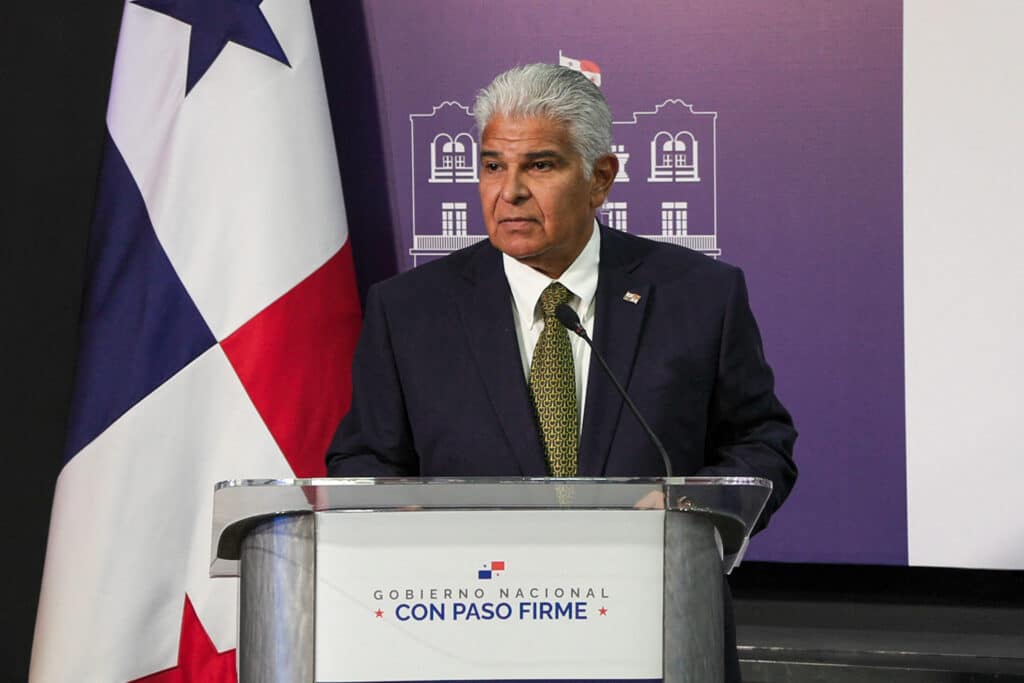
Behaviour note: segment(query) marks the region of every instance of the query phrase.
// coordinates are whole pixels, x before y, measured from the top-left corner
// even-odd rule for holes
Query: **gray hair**
[[[599,88],[581,73],[566,67],[537,63],[513,68],[500,74],[477,95],[474,105],[474,115],[480,135],[493,116],[501,116],[513,119],[522,118],[545,117],[567,126],[571,147],[582,157],[585,177],[590,179],[595,161],[602,156],[610,153],[611,139],[611,116],[606,102]]]

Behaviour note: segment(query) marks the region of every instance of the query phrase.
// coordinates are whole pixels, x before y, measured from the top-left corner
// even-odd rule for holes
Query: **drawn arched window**
[[[460,142],[446,142],[442,148],[442,161],[446,169],[454,167],[461,168],[465,166],[465,146]]]
[[[651,175],[648,180],[652,182],[699,182],[698,165],[698,151],[697,142],[691,132],[681,131],[675,134],[660,130],[651,141]]]
[[[455,170],[454,175],[455,182],[477,182],[477,143],[469,133],[460,133],[454,139],[452,144]]]
[[[429,182],[434,183],[450,183],[477,182],[477,146],[475,140],[467,133],[460,133],[453,137],[446,133],[440,133],[431,141],[431,174]]]
[[[451,136],[446,133],[439,133],[432,141],[430,146],[431,166],[431,174],[429,182],[434,183],[450,183],[455,181],[454,168],[454,141]]]

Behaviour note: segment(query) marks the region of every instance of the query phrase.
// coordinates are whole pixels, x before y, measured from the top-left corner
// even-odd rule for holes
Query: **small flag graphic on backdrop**
[[[338,167],[309,3],[292,0],[199,3],[194,0],[138,0],[125,4],[107,115],[107,138],[91,234],[81,320],[81,338],[64,465],[57,482],[29,679],[35,683],[82,681],[235,681],[236,581],[209,578],[212,493],[219,479],[320,476],[326,447],[349,401],[351,359],[360,319]]]
[[[564,55],[560,49],[559,54],[559,65],[567,67],[582,73],[597,86],[601,86],[601,75],[599,66],[594,62],[587,60],[575,59]]]

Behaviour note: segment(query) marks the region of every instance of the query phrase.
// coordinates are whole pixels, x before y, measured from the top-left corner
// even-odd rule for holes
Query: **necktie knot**
[[[560,304],[567,303],[572,294],[565,286],[558,282],[553,282],[548,287],[543,290],[540,299],[541,306],[545,321],[555,318],[555,310]]]

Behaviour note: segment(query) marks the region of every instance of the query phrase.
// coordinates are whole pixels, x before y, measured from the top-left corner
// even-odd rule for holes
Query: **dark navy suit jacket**
[[[363,331],[354,358],[352,407],[338,428],[327,457],[329,476],[547,476],[547,468],[515,334],[513,306],[499,251],[485,241],[376,285],[368,293]],[[797,475],[791,455],[796,434],[789,415],[777,399],[741,271],[692,251],[602,228],[594,343],[666,446],[676,475],[761,476],[773,481],[774,489],[759,528],[786,497]],[[592,357],[579,452],[579,476],[664,476],[661,457]],[[622,299],[626,291],[640,295],[637,304]]]

